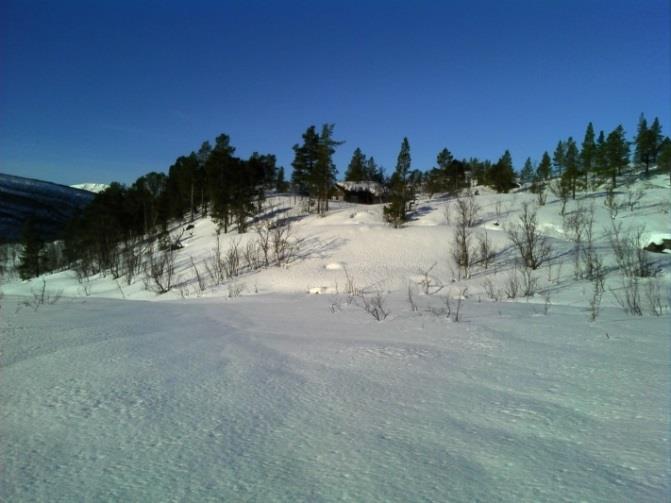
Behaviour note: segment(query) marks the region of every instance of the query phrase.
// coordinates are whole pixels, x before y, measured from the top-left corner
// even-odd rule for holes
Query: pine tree
[[[44,244],[40,238],[33,218],[29,217],[24,224],[22,234],[22,241],[23,249],[20,256],[19,271],[21,279],[28,279],[41,275],[41,257]]]
[[[582,171],[585,177],[585,185],[589,185],[589,180],[593,172],[596,154],[596,148],[594,128],[593,127],[592,122],[589,122],[585,132],[584,138],[581,146],[580,157],[580,162]]]
[[[663,142],[662,128],[658,118],[656,116],[652,124],[649,129],[650,141],[649,139],[650,149],[651,163],[653,164],[657,162],[657,158]]]
[[[215,141],[215,146],[209,156],[206,165],[207,182],[210,194],[210,198],[212,206],[212,215],[223,227],[226,234],[230,222],[233,191],[230,182],[231,172],[235,170],[233,154],[236,149],[230,145],[230,138],[224,134],[220,134]]]
[[[639,166],[645,165],[645,173],[647,176],[649,169],[649,165],[651,161],[652,148],[651,141],[651,135],[647,125],[647,121],[645,118],[643,113],[641,113],[637,128],[637,134],[634,141],[635,146],[634,161]]]
[[[319,139],[316,160],[312,171],[309,175],[309,182],[311,193],[317,200],[317,211],[322,216],[328,209],[328,202],[330,190],[335,182],[336,176],[336,167],[332,160],[333,155],[337,146],[344,142],[333,140],[333,134],[334,124],[324,124]]]
[[[565,147],[563,142],[559,141],[554,152],[553,156],[553,160],[554,174],[560,176],[563,172],[565,165]]]
[[[313,125],[307,128],[306,132],[302,135],[303,141],[302,145],[295,144],[293,148],[295,155],[292,164],[293,169],[292,176],[292,184],[297,192],[301,195],[310,195],[310,178],[314,169],[318,157],[319,147],[319,136],[316,131],[316,127]]]
[[[490,182],[497,192],[507,192],[514,186],[515,174],[513,166],[512,159],[510,152],[506,150],[500,159],[492,167],[490,171]]]
[[[275,186],[275,190],[280,193],[286,192],[288,189],[288,184],[285,180],[285,176],[284,167],[280,166],[277,171],[277,176]]]
[[[396,168],[390,180],[390,202],[384,209],[385,218],[396,227],[398,227],[407,220],[407,215],[408,205],[411,200],[411,188],[409,187],[408,178],[410,172],[411,160],[409,143],[407,137],[404,137],[402,142],[400,151],[397,160]]]
[[[520,173],[520,181],[524,184],[532,182],[534,178],[534,170],[532,162],[530,157],[528,157],[525,162],[522,170]]]
[[[536,172],[537,176],[544,181],[546,181],[550,179],[552,172],[551,158],[546,150],[543,154],[541,161],[538,166]]]
[[[603,130],[601,130],[597,138],[594,159],[594,171],[600,179],[606,176],[608,171],[607,166],[608,163],[607,158],[607,152],[605,135]]]
[[[670,176],[670,182],[671,180],[671,138],[667,137],[661,142],[661,145],[659,149],[659,153],[657,157],[658,168],[663,172],[668,172]]]
[[[377,182],[384,185],[385,181],[384,171],[382,167],[377,165],[373,157],[370,157],[366,162],[365,173],[366,171],[366,179]]]
[[[616,179],[628,165],[630,152],[629,145],[626,139],[624,129],[621,124],[607,136],[605,147],[607,168],[606,168],[612,182],[612,188],[616,187]]]
[[[569,137],[565,144],[564,165],[565,166],[564,171],[561,177],[561,183],[566,186],[571,195],[572,199],[575,199],[575,195],[578,183],[578,180],[581,174],[579,168],[579,152],[575,140],[571,137]]]
[[[367,171],[367,163],[366,156],[362,153],[361,149],[357,147],[353,153],[352,157],[345,174],[345,180],[348,181],[361,182],[369,179]]]

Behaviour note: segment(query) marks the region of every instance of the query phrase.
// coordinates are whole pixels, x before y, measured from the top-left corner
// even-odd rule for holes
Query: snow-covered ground
[[[618,306],[613,292],[621,288],[622,276],[611,267],[599,317],[590,320],[591,281],[575,279],[570,242],[553,196],[539,211],[539,224],[553,242],[553,259],[537,272],[538,292],[527,298],[489,300],[485,281],[503,291],[513,271],[515,255],[502,228],[516,220],[528,193],[496,195],[481,188],[476,199],[481,208],[475,235],[486,232],[499,254],[488,270],[475,266],[471,279],[460,280],[449,258],[454,226],[454,201],[444,198],[419,200],[415,219],[401,230],[383,224],[381,206],[340,205],[326,215],[295,218],[292,233],[302,243],[298,258],[285,267],[270,267],[234,279],[243,294],[228,299],[229,285],[197,288],[190,263],[202,264],[215,245],[215,225],[202,219],[185,236],[177,257],[178,287],[161,296],[146,290],[140,278],[131,284],[99,276],[81,285],[70,270],[27,282],[3,283],[0,304],[0,499],[4,501],[203,501],[668,501],[671,496],[670,446],[671,347],[669,311],[654,317],[642,294],[644,317],[630,317]],[[635,209],[621,208],[615,222],[646,225],[645,240],[670,238],[668,178],[658,177],[631,187],[646,189]],[[608,267],[615,263],[604,232],[611,220],[602,192],[580,196],[583,207],[594,201],[596,244]],[[346,295],[346,271],[358,287],[383,295],[389,316],[379,323]],[[655,282],[667,306],[671,256],[650,255],[658,272]],[[33,307],[25,305],[45,279],[49,294],[64,293],[59,302]],[[289,198],[271,200],[275,212],[298,214]],[[466,287],[459,323],[445,315],[446,298],[454,312]],[[251,234],[222,236],[225,243],[255,239]],[[419,310],[413,311],[406,297],[409,286]],[[423,281],[429,274],[432,295],[423,294]],[[640,280],[643,291],[653,280]],[[444,209],[452,206],[449,224]],[[568,215],[578,203],[568,202]]]
[[[108,184],[100,183],[82,183],[78,184],[71,185],[70,187],[95,193],[101,192],[110,186]]]

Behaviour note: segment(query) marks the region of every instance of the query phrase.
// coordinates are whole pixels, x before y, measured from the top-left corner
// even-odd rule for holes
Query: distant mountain
[[[109,187],[109,184],[95,183],[84,183],[80,184],[71,185],[70,187],[91,192],[93,193],[97,193],[101,192]]]
[[[35,221],[37,229],[41,237],[46,240],[57,239],[62,236],[65,224],[77,210],[83,208],[90,203],[96,195],[92,192],[44,181],[0,173],[0,242],[15,241],[20,239],[23,226],[28,218],[32,217]]]

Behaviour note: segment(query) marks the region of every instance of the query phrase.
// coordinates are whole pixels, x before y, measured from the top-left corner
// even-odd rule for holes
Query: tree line
[[[247,159],[238,158],[227,134],[217,136],[213,145],[208,141],[203,142],[198,150],[177,158],[166,173],[156,172],[147,173],[128,186],[115,182],[95,197],[92,203],[74,217],[66,229],[63,251],[56,253],[51,251],[47,260],[44,245],[35,237],[34,229],[27,225],[20,271],[23,278],[35,276],[46,270],[78,262],[93,272],[105,271],[114,266],[121,250],[132,246],[140,239],[161,239],[166,233],[170,221],[192,221],[198,216],[210,215],[225,233],[234,228],[242,234],[260,207],[269,190],[288,191],[307,197],[311,211],[324,214],[332,197],[337,171],[333,158],[335,151],[344,142],[334,139],[334,124],[324,124],[319,131],[313,124],[302,134],[302,142],[294,144],[291,183],[285,181],[283,168],[277,166],[275,155],[254,153]],[[552,156],[546,151],[537,164],[528,157],[518,177],[514,169],[511,154],[507,149],[496,162],[474,158],[459,160],[445,147],[436,155],[436,166],[426,171],[412,169],[409,139],[403,138],[394,171],[387,178],[383,168],[357,146],[346,169],[344,179],[352,181],[374,181],[386,187],[388,200],[384,212],[385,218],[396,227],[408,219],[416,193],[454,193],[470,185],[487,185],[499,192],[507,192],[521,182],[542,195],[548,187],[565,198],[575,197],[576,192],[606,181],[614,188],[631,161],[631,145],[634,149],[633,161],[636,168],[646,175],[654,164],[671,172],[671,140],[663,135],[659,118],[649,124],[642,114],[633,143],[628,142],[622,125],[607,134],[603,131],[596,135],[592,122],[588,124],[580,148],[572,137],[558,142]]]

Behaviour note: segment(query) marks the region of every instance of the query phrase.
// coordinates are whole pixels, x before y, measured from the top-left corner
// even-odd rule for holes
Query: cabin
[[[333,199],[360,204],[377,204],[385,201],[387,192],[386,188],[379,183],[374,181],[361,181],[357,182],[351,181],[336,182],[333,194]]]

